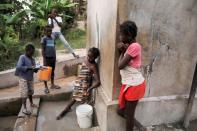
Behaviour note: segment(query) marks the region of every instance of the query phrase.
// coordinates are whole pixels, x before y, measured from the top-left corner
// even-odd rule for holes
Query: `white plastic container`
[[[90,128],[92,125],[92,119],[93,111],[93,107],[87,104],[81,104],[83,105],[79,105],[76,109],[77,121],[79,125],[80,128]]]

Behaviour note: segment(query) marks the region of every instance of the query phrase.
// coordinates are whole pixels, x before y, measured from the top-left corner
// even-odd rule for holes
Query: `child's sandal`
[[[45,95],[46,94],[50,93],[49,89],[45,89],[44,93],[45,91]]]
[[[52,84],[51,89],[60,89],[61,87],[57,85],[53,85]]]
[[[31,112],[26,109],[23,109],[22,113],[26,115],[31,115]]]

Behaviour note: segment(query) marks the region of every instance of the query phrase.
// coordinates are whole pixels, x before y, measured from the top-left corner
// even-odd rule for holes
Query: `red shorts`
[[[126,86],[127,85],[122,85],[119,96],[119,108],[121,109],[125,107],[125,100],[130,101],[135,101],[140,99],[144,97],[146,85],[146,84],[145,80],[143,83],[137,86],[133,86],[129,87],[125,92],[124,90]]]

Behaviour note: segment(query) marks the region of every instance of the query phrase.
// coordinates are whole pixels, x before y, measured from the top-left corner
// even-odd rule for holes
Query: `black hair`
[[[98,48],[93,47],[89,49],[89,53],[90,51],[93,55],[93,56],[95,59],[99,57],[100,56],[100,52]]]
[[[123,35],[132,37],[132,39],[135,39],[137,35],[137,31],[138,29],[135,22],[131,21],[127,21],[123,22],[120,26],[120,31]]]
[[[31,50],[35,50],[35,49],[34,45],[30,43],[31,44],[27,44],[25,47],[25,50],[26,52]]]
[[[54,7],[51,11],[51,14],[53,10],[55,12],[58,13],[58,10],[55,8]]]

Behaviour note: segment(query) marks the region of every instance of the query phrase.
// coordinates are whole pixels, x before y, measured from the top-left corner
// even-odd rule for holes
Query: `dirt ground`
[[[181,123],[166,124],[164,125],[153,126],[147,127],[147,130],[150,131],[197,131],[197,120],[195,120],[190,123],[190,127],[187,129],[185,129],[183,128]]]

